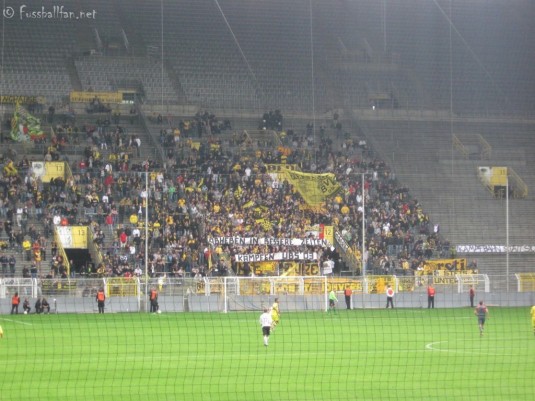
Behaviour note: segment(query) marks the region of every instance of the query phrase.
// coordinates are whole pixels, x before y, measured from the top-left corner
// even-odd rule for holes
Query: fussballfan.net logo
[[[2,14],[5,19],[34,20],[92,20],[96,19],[97,11],[93,9],[79,10],[70,9],[66,6],[60,5],[33,7],[24,4],[16,7],[7,6],[2,10]]]

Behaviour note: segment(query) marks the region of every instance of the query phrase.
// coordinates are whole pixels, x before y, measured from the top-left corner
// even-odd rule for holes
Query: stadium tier
[[[10,373],[0,377],[0,400],[113,400],[182,399],[245,400],[465,400],[528,401],[533,400],[534,353],[535,175],[533,39],[534,7],[528,2],[477,1],[225,0],[105,0],[49,2],[29,0],[22,4],[3,3],[0,47],[0,358]]]

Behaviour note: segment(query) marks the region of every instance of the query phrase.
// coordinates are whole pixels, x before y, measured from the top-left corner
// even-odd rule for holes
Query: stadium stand
[[[477,167],[496,161],[497,165],[511,165],[523,172],[526,177],[533,177],[527,164],[532,165],[523,155],[526,150],[533,147],[525,142],[531,132],[522,124],[495,123],[491,124],[455,124],[455,129],[461,132],[469,132],[476,130],[487,139],[493,150],[490,160],[466,160],[452,147],[449,123],[413,121],[396,121],[390,122],[364,121],[360,125],[380,154],[384,156],[394,167],[396,177],[408,186],[415,197],[419,200],[434,222],[440,225],[441,233],[451,241],[457,244],[504,244],[506,236],[506,207],[504,199],[498,200],[489,195],[488,191],[480,185],[477,175]],[[530,244],[533,238],[530,220],[525,218],[530,212],[533,200],[529,199],[510,199],[509,206],[510,244],[521,245]],[[481,259],[480,267],[490,274],[498,275],[504,272],[504,259],[481,255],[476,256]],[[531,254],[515,255],[511,262],[512,269],[519,272],[528,271],[533,260]],[[416,171],[427,171],[424,178]],[[528,188],[533,183],[529,180]]]
[[[120,90],[131,90],[142,95],[143,100],[149,103],[167,104],[177,102],[177,95],[169,78],[162,66],[161,62],[138,57],[86,56],[75,61],[76,68],[81,81],[83,90],[88,91],[114,92]],[[162,77],[162,68],[164,72]]]
[[[146,33],[144,40],[147,50],[151,50],[158,57],[162,54],[175,75],[188,101],[210,107],[235,109],[251,107],[258,107],[256,88],[236,45],[214,3],[205,0],[187,5],[172,2],[166,3],[166,9],[169,16],[173,14],[173,18],[164,17],[163,22],[155,11],[153,3],[137,2],[135,7],[129,5],[124,8],[132,27],[141,27]],[[162,43],[160,28],[162,22],[165,33],[165,43]]]
[[[11,374],[0,380],[1,400],[142,399],[284,400],[533,400],[535,291],[535,153],[534,6],[531,1],[313,0],[64,0],[56,5],[38,0],[3,3],[0,36],[0,356]],[[45,9],[93,12],[92,16],[39,14]]]
[[[70,34],[68,26],[58,24],[51,28],[41,21],[36,21],[31,30],[27,30],[23,23],[10,20],[9,29],[5,30],[4,42],[6,46],[3,52],[2,77],[2,93],[10,95],[42,96],[52,101],[59,101],[69,93],[72,89],[65,61],[76,49],[76,41]]]
[[[488,197],[483,187],[476,185],[478,160],[464,159],[451,150],[451,123],[448,119],[449,100],[444,93],[447,55],[436,48],[436,68],[423,71],[405,41],[410,36],[388,37],[379,35],[378,25],[367,19],[354,30],[345,30],[343,22],[359,16],[362,11],[358,4],[345,3],[330,8],[319,2],[290,4],[278,0],[268,3],[246,4],[230,1],[213,2],[205,0],[190,3],[163,1],[160,8],[142,1],[94,2],[103,15],[98,21],[86,21],[77,25],[72,21],[45,27],[44,21],[35,21],[32,32],[25,32],[23,24],[14,20],[8,22],[6,33],[7,45],[3,62],[2,93],[12,95],[43,96],[47,105],[57,105],[59,114],[68,93],[73,89],[107,91],[133,88],[143,99],[148,111],[135,112],[136,122],[130,121],[128,106],[115,106],[112,115],[75,118],[80,134],[72,134],[58,153],[78,174],[82,157],[87,167],[92,152],[98,150],[101,160],[94,160],[97,175],[101,164],[115,152],[129,156],[128,170],[142,170],[147,160],[170,169],[164,176],[166,180],[185,168],[201,173],[218,153],[211,154],[216,147],[226,157],[225,174],[232,176],[235,172],[229,170],[230,160],[238,164],[251,155],[240,141],[240,129],[256,128],[256,119],[232,118],[233,132],[216,132],[220,127],[201,113],[196,116],[170,116],[157,106],[187,103],[207,110],[251,111],[259,116],[264,110],[282,110],[284,114],[311,112],[313,99],[317,110],[346,109],[349,120],[353,109],[360,122],[349,121],[344,130],[332,128],[328,119],[314,126],[314,137],[323,122],[337,139],[322,154],[318,149],[324,142],[311,143],[309,133],[304,127],[311,119],[293,116],[284,121],[285,128],[296,130],[297,140],[291,142],[294,153],[307,159],[319,154],[332,160],[314,168],[336,172],[343,182],[344,176],[340,166],[357,163],[356,175],[370,167],[404,188],[410,188],[412,206],[429,211],[432,222],[440,224],[442,234],[455,244],[503,242],[504,203]],[[530,124],[488,123],[482,120],[454,127],[461,132],[477,131],[492,146],[492,157],[484,162],[510,165],[526,181],[528,189],[534,186],[529,136]],[[493,110],[492,101],[499,102],[501,93],[494,87],[494,95],[456,85],[454,109],[462,113]],[[521,218],[529,212],[530,204],[530,199],[512,202],[510,241],[525,244],[531,240],[528,220]],[[128,143],[134,135],[140,138],[143,144],[156,144],[150,150],[143,147],[138,155]],[[371,146],[366,152],[355,148],[351,142],[363,139],[354,132],[364,134]],[[117,124],[125,130],[118,145],[113,138],[106,139],[105,130],[115,131]],[[350,232],[354,247],[358,247],[360,234],[355,227],[344,227],[341,231]],[[426,29],[427,22],[416,15],[414,30]],[[391,4],[389,13],[404,15],[407,9]],[[276,153],[260,157],[264,163],[281,160]],[[46,148],[41,143],[27,152],[34,157]],[[14,144],[10,149],[18,151],[17,164],[27,149]],[[376,263],[384,253],[398,254],[384,243]],[[422,35],[415,35],[424,49],[431,42]],[[420,121],[410,120],[413,111],[422,112]],[[449,32],[448,25],[441,22],[437,32]],[[282,14],[286,15],[273,30],[272,22]],[[454,11],[462,14],[469,6],[457,5]],[[200,130],[184,128],[187,119]],[[432,178],[423,178],[414,171],[426,171]],[[404,31],[395,21],[388,21],[390,27]],[[303,161],[302,168],[311,169],[311,162]],[[378,7],[373,14],[380,19],[382,12]],[[479,79],[469,78],[470,85],[477,85]],[[471,60],[462,69],[474,67]],[[87,217],[79,209],[77,218]],[[369,114],[374,105],[378,114]],[[198,182],[200,177],[192,175],[191,180]],[[111,121],[105,129],[102,120]],[[91,185],[86,176],[83,186]],[[465,90],[474,96],[462,96]],[[484,207],[471,207],[476,202]],[[115,171],[122,169],[117,162]]]

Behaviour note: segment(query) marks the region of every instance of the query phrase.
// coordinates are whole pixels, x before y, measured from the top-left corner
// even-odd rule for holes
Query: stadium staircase
[[[72,88],[76,91],[81,91],[83,88],[83,86],[77,71],[74,59],[73,57],[69,57],[65,62],[65,64],[69,77]]]

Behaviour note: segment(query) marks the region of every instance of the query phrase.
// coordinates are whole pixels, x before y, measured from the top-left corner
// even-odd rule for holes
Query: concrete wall
[[[207,296],[189,295],[188,297],[176,296],[159,296],[159,305],[162,312],[223,312],[225,305],[223,297],[216,295]],[[487,305],[497,307],[529,307],[535,304],[535,292],[526,292],[522,293],[481,293],[476,295],[476,301],[483,300]],[[58,297],[48,299],[54,312],[57,307],[57,313],[97,313],[97,304],[93,297]],[[279,299],[282,311],[298,311],[325,310],[325,297],[318,295],[301,296],[289,295],[279,295]],[[263,307],[272,305],[275,296],[242,296],[227,298],[228,311],[245,311],[250,310],[261,311]],[[146,312],[146,305],[145,298],[130,297],[113,297],[107,299],[105,313]],[[352,309],[362,309],[383,308],[387,305],[385,295],[367,294],[354,294],[351,300]],[[427,308],[427,296],[423,293],[400,293],[395,296],[394,302],[396,308]],[[435,300],[435,308],[453,308],[469,306],[468,294],[442,294],[438,293]],[[10,299],[0,299],[0,314],[9,314],[11,307]],[[346,309],[343,295],[339,293],[337,309]],[[35,299],[31,299],[32,313],[34,312]],[[22,304],[19,308],[19,313],[22,313]]]

